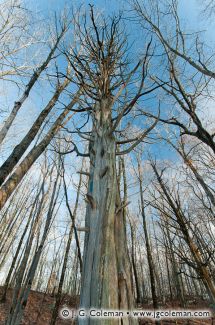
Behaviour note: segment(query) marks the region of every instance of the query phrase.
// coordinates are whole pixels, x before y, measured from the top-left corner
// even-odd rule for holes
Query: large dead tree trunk
[[[116,162],[116,145],[114,136],[110,133],[111,119],[110,102],[104,98],[97,106],[95,110],[94,128],[90,145],[90,172],[88,190],[86,197],[88,202],[86,214],[86,227],[88,231],[85,236],[83,273],[81,295],[81,308],[87,309],[93,307],[107,309],[132,309],[133,305],[133,296],[131,283],[130,266],[128,253],[126,245],[126,237],[123,219],[123,208],[120,201],[119,190],[117,185]],[[116,319],[102,320],[102,324],[136,324],[135,320],[126,318],[124,319]],[[101,324],[101,320],[86,318],[88,319],[79,319],[79,324]]]
[[[155,126],[157,122],[133,138],[125,140],[116,138],[116,132],[124,116],[130,112],[140,97],[147,93],[143,89],[148,61],[149,42],[143,61],[139,61],[132,70],[125,68],[128,64],[127,58],[124,57],[126,40],[119,27],[120,17],[114,17],[107,20],[103,17],[97,20],[94,15],[94,8],[90,5],[90,21],[89,28],[82,28],[78,22],[77,35],[84,50],[80,56],[78,50],[67,52],[78,83],[82,87],[87,99],[82,106],[89,110],[92,121],[92,132],[86,132],[82,129],[77,133],[82,137],[90,142],[89,148],[90,164],[88,191],[86,198],[88,202],[86,213],[86,232],[84,248],[81,297],[81,307],[87,309],[93,307],[107,309],[133,309],[133,298],[131,274],[131,266],[128,254],[124,211],[125,203],[121,201],[116,170],[116,155],[127,154],[141,142]],[[79,324],[137,324],[137,320],[128,318],[120,319],[106,319],[100,320],[93,318],[79,319]],[[125,88],[133,83],[130,78],[136,79],[135,73],[142,64],[138,90],[128,98]],[[116,152],[117,144],[129,145],[124,150]],[[147,94],[153,90],[149,89]]]

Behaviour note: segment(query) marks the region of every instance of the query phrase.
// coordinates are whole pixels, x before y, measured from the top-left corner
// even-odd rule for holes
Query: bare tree
[[[2,165],[0,168],[0,186],[1,186],[7,177],[12,171],[13,169],[22,157],[25,152],[32,142],[40,129],[46,118],[49,114],[57,102],[63,90],[67,87],[69,83],[69,79],[65,79],[65,81],[61,83],[58,81],[57,83],[56,90],[53,96],[50,100],[49,102],[39,115],[30,129],[19,144],[14,148],[12,152]]]
[[[153,259],[150,245],[148,232],[147,227],[146,219],[145,208],[143,193],[143,180],[141,170],[140,157],[138,157],[138,176],[140,191],[140,192],[141,212],[142,216],[143,227],[146,244],[147,257],[149,268],[150,277],[151,289],[154,310],[158,308],[158,301],[156,292],[155,273]]]
[[[30,22],[33,18],[28,10],[23,5],[22,1],[18,0],[3,0],[0,5],[0,37],[1,41],[0,58],[0,80],[12,81],[16,82],[14,76],[25,75],[29,72],[34,68],[33,61],[31,62],[25,60],[25,50],[31,47],[36,41],[36,36],[34,32],[30,34],[30,29],[32,27]],[[25,61],[21,60],[23,55],[24,60]],[[20,60],[16,60],[18,56]]]
[[[26,249],[25,255],[17,275],[17,281],[13,296],[13,301],[11,306],[9,315],[7,319],[6,324],[10,325],[14,324],[20,324],[21,322],[33,281],[39,261],[50,227],[52,221],[55,215],[54,211],[56,208],[57,201],[61,184],[59,184],[60,168],[60,162],[57,167],[57,176],[52,187],[52,192],[47,213],[45,224],[42,235],[41,241],[39,241],[39,245],[36,245],[36,250],[33,257],[28,271],[27,272],[23,285],[22,286],[24,271],[26,267],[26,257],[28,260],[31,247],[31,244],[27,246]],[[33,228],[31,235],[31,243],[35,234],[35,230]],[[37,215],[40,215],[40,208]],[[44,198],[43,195],[41,202]],[[38,223],[36,221],[35,225]]]
[[[62,38],[67,30],[68,26],[68,25],[64,23],[59,33],[56,29],[56,38],[47,56],[42,63],[34,72],[30,78],[29,82],[28,83],[25,87],[25,89],[21,97],[15,102],[11,112],[5,121],[0,131],[0,144],[2,143],[6,136],[18,112],[25,101],[27,99],[32,88],[35,84],[42,73],[45,70],[52,59],[57,49]]]
[[[64,124],[72,117],[74,113],[65,119],[68,114],[72,111],[74,106],[77,102],[80,95],[80,91],[79,90],[71,101],[66,107],[63,111],[58,117],[50,128],[47,133],[41,141],[35,146],[31,150],[17,167],[7,180],[2,186],[0,190],[0,209],[2,208],[10,196],[33,164],[44,151],[51,141],[57,132],[62,126]]]
[[[194,260],[196,264],[195,268],[198,273],[204,284],[211,301],[213,307],[214,309],[214,302],[215,290],[213,281],[203,255],[202,255],[198,245],[193,239],[190,234],[190,230],[187,224],[187,220],[184,214],[180,203],[180,199],[178,200],[174,200],[162,178],[162,174],[159,174],[155,163],[152,163],[152,167],[156,176],[158,182],[163,192],[166,201],[167,201],[175,216],[181,232],[185,241],[189,248]],[[187,262],[191,265],[193,265],[192,262]],[[166,211],[164,212],[169,215]]]
[[[198,1],[200,6],[202,10],[201,11],[201,16],[203,13],[204,18],[209,19],[213,19],[215,12],[215,5],[214,0],[204,0],[202,1]]]
[[[195,39],[195,44],[193,45],[181,28],[180,19],[177,7],[177,1],[173,0],[169,2],[167,8],[163,8],[158,1],[154,1],[150,2],[148,7],[144,2],[134,0],[134,8],[140,18],[140,22],[144,28],[149,29],[158,38],[158,52],[162,50],[162,64],[165,68],[164,72],[160,70],[150,77],[162,88],[168,99],[172,98],[176,110],[171,110],[171,116],[159,119],[164,123],[178,127],[181,135],[186,134],[195,137],[210,147],[215,153],[214,131],[206,127],[200,116],[200,111],[202,103],[200,99],[207,98],[212,100],[211,94],[211,88],[214,84],[215,73],[210,68],[214,53],[208,55],[197,35]],[[195,58],[192,58],[189,50],[190,46],[195,49]],[[168,34],[167,27],[172,22],[172,29],[170,34]],[[163,24],[166,24],[166,30],[164,30]],[[170,17],[168,21],[165,18]],[[171,34],[174,30],[174,35]]]
[[[139,60],[133,69],[129,71],[126,59],[126,41],[125,34],[120,29],[120,23],[121,17],[114,17],[108,20],[95,18],[94,7],[90,6],[90,24],[85,16],[77,21],[77,42],[83,50],[76,49],[65,53],[72,67],[76,73],[76,81],[83,89],[85,96],[85,107],[90,114],[92,125],[92,132],[86,132],[79,126],[76,132],[82,138],[89,141],[89,149],[90,165],[88,191],[86,195],[87,204],[86,221],[85,226],[87,230],[85,237],[81,295],[80,307],[90,308],[90,306],[108,308],[131,309],[133,305],[133,296],[130,271],[130,264],[123,215],[123,208],[126,203],[121,201],[117,183],[116,162],[116,155],[128,154],[143,140],[156,125],[157,121],[145,130],[140,131],[138,135],[126,140],[117,139],[116,135],[123,118],[128,115],[138,100],[143,96],[153,91],[154,87],[144,89],[147,72],[150,42],[146,48],[146,53],[143,59]],[[128,93],[128,89],[137,79],[139,74],[139,84],[136,91],[131,97]],[[122,319],[123,324],[135,324],[136,319]],[[123,150],[116,151],[116,144],[130,145]],[[79,323],[90,324],[90,320],[79,319]],[[111,324],[118,323],[115,319],[107,321]]]
[[[75,236],[76,244],[78,255],[80,266],[80,272],[82,272],[82,258],[80,249],[80,245],[77,230],[77,228],[75,224],[76,220],[75,221],[79,202],[80,191],[82,183],[82,174],[80,173],[79,181],[77,191],[75,204],[74,209],[72,214],[72,212],[69,203],[67,189],[65,178],[65,166],[63,166],[63,177],[64,189],[66,201],[66,205],[72,222],[71,221],[70,229],[66,246],[65,252],[61,274],[55,303],[52,313],[52,317],[50,323],[50,325],[55,325],[58,314],[58,310],[61,303],[62,296],[62,292],[65,276],[68,261],[69,253],[71,245],[73,232],[74,232]],[[83,160],[82,162],[82,168],[83,166]]]

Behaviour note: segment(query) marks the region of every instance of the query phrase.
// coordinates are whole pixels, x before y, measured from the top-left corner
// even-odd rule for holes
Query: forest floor
[[[46,294],[39,292],[31,291],[25,311],[24,317],[22,325],[48,325],[51,317],[52,309],[54,306],[55,299],[50,294]],[[168,320],[164,320],[160,321],[160,325],[215,325],[215,318],[211,319],[205,320],[202,319],[182,320]],[[0,325],[5,325],[5,320],[9,311],[12,298],[12,290],[9,288],[7,296],[7,301],[0,304]],[[73,297],[66,295],[64,295],[61,306],[66,306],[70,308],[77,308],[78,304],[78,297]],[[207,309],[208,307],[206,301],[199,301],[189,305],[189,309]],[[76,323],[70,320],[65,320],[58,318],[56,324],[57,325],[71,325]],[[177,302],[175,302],[174,306],[168,303],[161,308],[165,309],[177,309]],[[143,320],[143,318],[140,322],[141,325],[154,325],[155,323],[149,320]],[[152,307],[148,305],[144,305],[140,308],[148,310]],[[0,287],[0,297],[2,292],[2,287]]]

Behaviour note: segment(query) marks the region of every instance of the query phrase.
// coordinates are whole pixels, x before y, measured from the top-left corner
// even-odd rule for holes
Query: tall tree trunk
[[[2,143],[6,136],[18,112],[27,98],[28,98],[30,92],[32,88],[37,81],[41,74],[46,68],[52,59],[53,56],[57,48],[59,43],[63,36],[66,30],[65,25],[64,27],[59,35],[56,40],[54,44],[43,63],[38,67],[31,77],[27,85],[26,86],[24,91],[20,99],[14,103],[14,106],[10,114],[4,123],[4,124],[0,131],[0,144]]]
[[[88,231],[85,236],[81,296],[80,307],[86,309],[93,308],[114,309],[133,309],[133,295],[131,282],[130,265],[129,257],[127,247],[126,236],[123,218],[123,208],[121,204],[119,189],[117,185],[116,162],[116,145],[114,136],[110,134],[111,124],[110,100],[102,99],[99,104],[96,104],[95,112],[94,127],[90,144],[90,172],[88,188],[88,192],[86,196],[88,203],[87,207],[85,224]],[[102,324],[107,325],[124,324],[137,324],[137,320],[128,318],[118,319],[103,319]],[[102,321],[94,318],[79,318],[79,325],[100,324]]]
[[[75,224],[76,215],[79,201],[80,192],[82,181],[82,174],[80,173],[79,183],[78,186],[76,200],[74,210],[72,216],[72,223],[70,227],[70,230],[67,242],[64,258],[63,264],[61,272],[60,280],[56,297],[56,299],[52,314],[52,319],[51,317],[50,325],[55,325],[58,314],[58,311],[61,301],[62,292],[64,281],[66,270],[72,239],[73,229],[76,233],[76,246],[77,246],[80,265],[81,270],[82,268],[82,264],[79,241],[78,242],[77,234],[77,230]],[[69,205],[68,196],[67,191],[66,184],[64,179],[64,187],[66,199],[66,203],[68,207]],[[69,207],[69,212],[71,216],[71,211]],[[83,162],[82,165],[83,167]],[[64,178],[64,174],[63,177]]]
[[[140,261],[140,272],[141,276],[140,277],[142,292],[142,302],[146,304],[148,303],[147,286],[145,283],[145,277],[144,275],[143,262],[145,265],[144,260],[142,255],[142,261]],[[141,249],[142,247],[140,243],[138,241],[138,253],[140,257],[141,255]]]
[[[17,186],[34,163],[44,151],[51,141],[56,133],[60,128],[65,118],[75,104],[77,100],[79,92],[71,102],[63,112],[59,116],[51,128],[46,135],[40,142],[40,143],[31,149],[30,151],[20,164],[16,168],[12,174],[0,189],[0,209],[2,209],[6,202],[9,198]]]
[[[133,268],[135,284],[136,288],[136,300],[137,304],[141,303],[141,294],[139,284],[137,271],[135,257],[134,239],[134,230],[132,225],[130,221],[131,238],[131,260]]]
[[[53,96],[49,102],[39,115],[34,123],[30,129],[20,143],[15,147],[13,151],[0,168],[0,186],[1,186],[7,177],[12,171],[15,166],[21,158],[34,139],[43,123],[50,112],[56,103],[60,95],[63,90],[68,84],[68,80],[66,79],[63,84],[58,85],[58,86]]]
[[[151,250],[148,233],[146,221],[145,209],[144,204],[143,192],[142,183],[142,178],[141,169],[140,160],[138,157],[138,166],[139,182],[140,194],[141,206],[141,210],[143,223],[143,227],[146,245],[147,257],[149,269],[150,277],[151,291],[153,303],[154,310],[158,308],[158,301],[156,293],[155,280],[155,274],[154,270],[153,261]]]
[[[180,207],[176,204],[174,202],[169,192],[157,170],[155,164],[152,164],[152,166],[158,181],[165,195],[167,200],[175,215],[181,231],[193,257],[197,267],[196,270],[201,278],[204,284],[211,301],[212,308],[215,309],[215,287],[212,279],[209,273],[207,266],[206,266],[199,250],[196,244],[190,236],[186,222],[186,219]]]
[[[134,277],[136,290],[136,303],[140,303],[141,301],[141,293],[140,289],[138,276],[135,258],[135,245],[134,247],[135,242],[134,238],[135,234],[134,229],[130,220],[131,240],[131,262],[132,264]],[[123,214],[124,230],[126,234],[126,219],[128,199],[127,186],[127,180],[126,175],[125,162],[123,157],[120,157],[119,170],[119,178],[122,170],[123,182],[123,193],[124,191],[123,203],[124,207],[123,208]],[[120,189],[120,182],[118,182],[118,185]]]
[[[73,228],[71,224],[67,243],[64,257],[63,264],[61,272],[60,280],[57,293],[56,295],[56,299],[54,307],[52,313],[52,317],[50,323],[50,325],[54,325],[56,321],[58,315],[58,311],[61,301],[62,292],[64,281],[65,273],[68,259],[71,243],[72,240]]]
[[[176,296],[179,301],[181,306],[184,307],[185,307],[186,302],[183,295],[183,291],[181,287],[179,270],[178,269],[177,263],[174,252],[172,248],[172,242],[169,229],[167,224],[166,229],[166,233],[164,234],[165,236],[166,246],[169,253],[169,257],[171,261],[172,271],[173,280],[174,286],[176,290]],[[165,221],[167,221],[167,216],[164,214],[161,215],[164,217]]]
[[[6,296],[8,287],[10,282],[11,276],[13,271],[18,257],[20,253],[20,251],[23,241],[28,229],[31,219],[32,215],[30,214],[28,218],[28,220],[25,227],[23,232],[16,250],[16,252],[13,258],[12,263],[11,265],[8,273],[6,279],[4,286],[3,292],[1,300],[1,302],[5,302],[6,300]]]
[[[169,286],[170,298],[171,304],[173,307],[173,298],[172,289],[171,280],[170,273],[169,264],[168,257],[167,248],[165,245],[165,257],[167,272],[167,277]]]
[[[49,207],[46,218],[45,226],[43,232],[41,241],[33,256],[31,264],[27,274],[25,282],[22,287],[18,297],[13,301],[8,318],[5,325],[20,325],[22,320],[23,315],[31,288],[36,271],[39,261],[50,227],[51,222],[53,217],[53,212],[55,208],[59,192],[60,187],[57,186],[59,177],[59,169],[55,182],[53,186]]]

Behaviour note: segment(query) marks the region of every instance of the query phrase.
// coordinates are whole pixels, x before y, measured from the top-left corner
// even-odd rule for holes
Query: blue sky
[[[214,32],[215,26],[213,26],[212,22],[205,21],[201,18],[200,11],[200,0],[179,0],[179,8],[183,23],[186,27],[186,29],[191,31],[194,30],[206,30],[205,37],[206,43],[210,44],[212,48],[214,42]],[[15,122],[16,127],[11,130],[11,134],[14,135],[11,140],[12,141],[11,145],[12,147],[14,139],[19,142],[23,134],[25,129],[27,129],[34,120],[37,115],[39,110],[43,107],[48,98],[47,94],[43,95],[48,91],[41,86],[36,86],[33,90],[28,100],[22,108],[20,116],[21,119],[25,118],[26,124],[22,125],[22,129],[19,128],[19,118]],[[81,1],[77,0],[72,2],[65,0],[25,0],[26,7],[32,10],[33,14],[39,13],[43,17],[52,15],[56,11],[58,14],[67,4],[68,6],[71,2],[74,7],[79,7],[82,3],[87,9],[89,1]],[[110,14],[121,9],[127,9],[128,7],[127,1],[122,0],[118,1],[114,0],[92,0],[90,3],[95,5],[96,9],[100,10],[105,14]],[[159,155],[161,159],[169,158],[172,156],[172,152],[167,146],[160,148],[160,144],[157,144],[151,148],[154,153]],[[8,107],[12,107],[12,103],[14,99],[11,95],[13,92],[13,87],[11,87],[10,96],[10,102],[7,101]],[[129,30],[129,23],[128,28],[131,35],[134,31],[134,26]],[[138,38],[136,33],[138,33],[138,29],[135,29],[135,37]],[[31,114],[26,114],[30,107],[31,109]],[[139,41],[142,47],[142,39],[140,36]],[[5,154],[7,156],[7,150]],[[8,144],[7,149],[8,151]]]
[[[31,8],[35,12],[37,11],[47,15],[54,11],[58,12],[62,10],[64,6],[72,4],[74,7],[78,7],[83,4],[86,8],[89,3],[94,5],[99,9],[107,13],[123,9],[128,9],[128,1],[124,0],[82,0],[84,1],[76,0],[72,1],[64,0],[36,0],[38,1],[30,0],[25,0],[26,7]],[[215,24],[212,20],[208,21],[204,20],[201,14],[201,5],[202,1],[198,0],[178,0],[179,8],[181,15],[188,26],[195,28],[195,30],[207,30],[207,38],[214,41],[214,28]]]
[[[126,1],[120,0],[119,1],[113,0],[96,0],[90,1],[86,0],[82,1],[76,0],[72,1],[64,0],[45,0],[47,1],[40,0],[36,1],[30,0],[25,0],[26,5],[34,10],[49,12],[54,11],[60,11],[66,5],[70,6],[68,5],[72,4],[74,7],[78,7],[83,4],[87,7],[89,3],[94,5],[101,9],[105,9],[104,10],[109,12],[120,9],[126,6]]]
[[[11,138],[4,153],[3,157],[6,158],[6,157],[16,141],[18,143],[34,120],[40,110],[44,107],[44,103],[48,100],[48,96],[43,93],[47,91],[42,86],[38,86],[32,91],[28,100],[22,108],[21,113],[15,123],[10,133]],[[206,30],[205,35],[205,40],[213,48],[215,39],[214,34],[215,26],[211,22],[207,22],[202,19],[200,13],[200,0],[179,0],[181,17],[183,17],[183,23],[190,30]],[[48,16],[55,12],[60,12],[66,4],[72,3],[76,7],[83,3],[87,8],[90,0],[81,1],[51,0],[25,0],[26,6],[27,7],[32,10],[33,14],[39,13],[44,17]],[[127,8],[127,1],[123,0],[119,1],[113,0],[94,0],[89,3],[96,5],[95,6],[97,9],[102,11],[106,14],[110,14],[114,11],[121,9]],[[176,154],[167,146],[162,143],[161,144],[157,143],[151,147],[151,151],[161,159],[172,159],[176,160]],[[8,90],[8,98],[10,99],[6,104],[12,108],[12,104],[15,99],[11,96],[14,89],[12,85]],[[24,125],[19,121],[24,119]],[[134,31],[132,25],[131,33]],[[19,123],[23,126],[20,129]],[[73,173],[73,171],[70,167],[70,172]],[[67,158],[73,160],[70,156]],[[135,28],[135,33],[138,31]],[[30,114],[28,113],[30,108]]]

